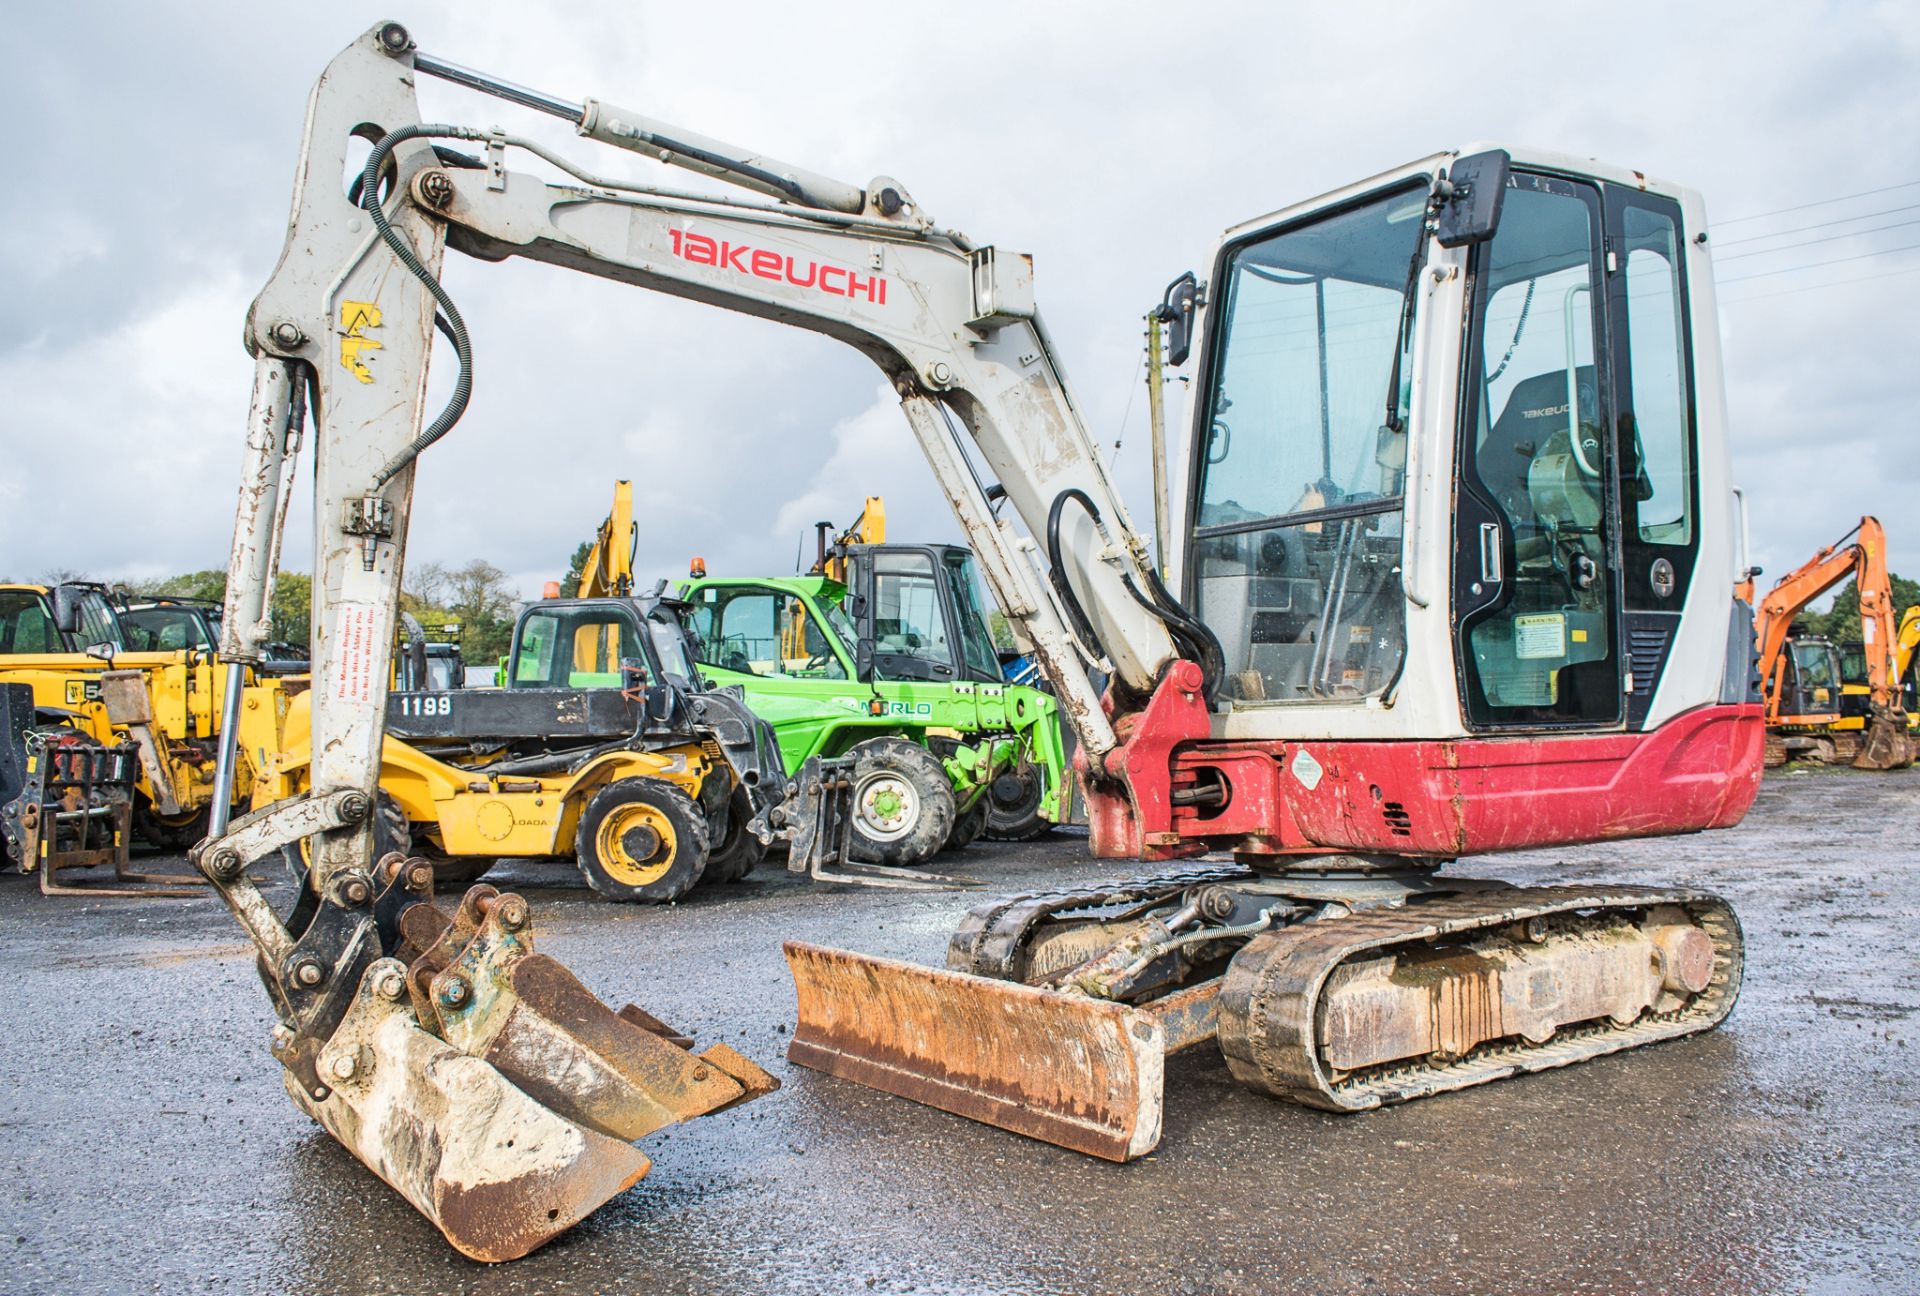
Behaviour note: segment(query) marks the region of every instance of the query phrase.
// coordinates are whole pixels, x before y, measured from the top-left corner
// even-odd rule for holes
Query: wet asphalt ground
[[[1125,1167],[1098,1162],[785,1064],[794,999],[778,946],[787,936],[935,963],[968,897],[817,888],[774,872],[658,910],[606,905],[560,865],[503,865],[488,880],[530,898],[542,944],[615,1006],[630,999],[709,1042],[724,1038],[782,1077],[777,1095],[648,1139],[653,1174],[532,1258],[492,1268],[461,1259],[413,1210],[291,1105],[265,1048],[271,1019],[238,927],[215,901],[43,899],[29,877],[0,877],[6,1004],[0,1023],[0,1177],[6,1203],[0,1292],[47,1292],[887,1292],[970,1293],[1920,1292],[1920,876],[1920,770],[1882,776],[1825,770],[1772,774],[1745,825],[1700,837],[1510,856],[1469,870],[1518,882],[1612,880],[1703,885],[1733,899],[1749,935],[1747,986],[1733,1017],[1719,1032],[1363,1116],[1339,1118],[1243,1092],[1210,1047],[1170,1061],[1165,1135],[1157,1155]],[[1106,874],[1074,835],[1019,847],[985,844],[942,862],[999,892],[1078,884]]]

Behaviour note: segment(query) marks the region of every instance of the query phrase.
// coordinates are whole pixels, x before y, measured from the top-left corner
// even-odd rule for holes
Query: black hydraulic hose
[[[1147,574],[1149,592],[1143,592],[1130,573],[1122,577],[1129,594],[1142,606],[1161,620],[1182,656],[1201,665],[1203,676],[1203,694],[1210,708],[1215,703],[1225,671],[1225,653],[1211,629],[1196,618],[1171,595],[1157,571],[1149,568]],[[1090,627],[1086,614],[1065,578],[1059,536],[1061,518],[1066,504],[1071,500],[1079,503],[1098,526],[1102,520],[1098,508],[1084,490],[1072,487],[1056,496],[1049,513],[1047,528],[1047,548],[1050,579],[1071,616],[1084,631],[1085,640],[1104,651]]]
[[[422,264],[407,241],[394,230],[379,200],[379,175],[395,146],[410,139],[433,136],[476,139],[478,132],[466,127],[417,124],[396,129],[380,139],[369,154],[359,182],[359,198],[382,239],[406,270],[427,287],[440,308],[435,320],[455,347],[459,368],[454,389],[446,405],[433,421],[375,475],[375,489],[385,485],[458,422],[471,399],[472,365],[470,338],[457,307],[434,275]]]
[[[1098,509],[1086,492],[1078,488],[1070,488],[1057,495],[1050,509],[1046,530],[1048,577],[1073,623],[1076,635],[1097,652],[1106,653],[1066,576],[1060,546],[1060,524],[1065,506],[1069,500],[1077,500],[1097,524],[1101,518]]]

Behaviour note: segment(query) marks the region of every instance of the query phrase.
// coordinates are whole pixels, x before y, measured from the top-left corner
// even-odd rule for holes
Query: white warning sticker
[[[385,657],[375,633],[376,608],[369,603],[345,602],[337,605],[331,668],[330,694],[332,701],[349,704],[369,704],[374,697],[375,675]]]
[[[1524,660],[1564,658],[1567,654],[1566,617],[1560,612],[1517,616],[1514,620],[1515,657]]]
[[[1310,791],[1315,789],[1322,778],[1324,773],[1323,766],[1302,746],[1297,749],[1290,766],[1293,776]]]

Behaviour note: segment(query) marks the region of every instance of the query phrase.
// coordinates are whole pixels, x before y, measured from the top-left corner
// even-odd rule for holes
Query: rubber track
[[[1249,1087],[1310,1106],[1337,1111],[1359,1111],[1488,1082],[1521,1073],[1551,1069],[1630,1048],[1710,1029],[1726,1018],[1739,994],[1744,942],[1738,920],[1725,902],[1704,892],[1627,887],[1567,886],[1470,893],[1392,909],[1367,909],[1352,916],[1306,923],[1251,940],[1230,964],[1219,998],[1219,1044],[1234,1075]],[[1707,988],[1675,1012],[1645,1015],[1625,1027],[1605,1022],[1566,1027],[1542,1046],[1511,1040],[1491,1041],[1458,1061],[1440,1065],[1418,1059],[1352,1074],[1333,1084],[1320,1062],[1316,1032],[1318,998],[1330,973],[1345,961],[1395,946],[1504,926],[1531,918],[1596,909],[1637,909],[1666,904],[1682,906],[1713,940],[1716,966]]]
[[[1039,923],[1066,913],[1140,903],[1160,892],[1173,894],[1195,885],[1243,880],[1255,876],[1249,868],[1216,862],[1123,882],[1103,882],[1076,889],[1015,895],[972,907],[950,939],[947,966],[953,970],[993,979],[1014,980],[1019,954]]]

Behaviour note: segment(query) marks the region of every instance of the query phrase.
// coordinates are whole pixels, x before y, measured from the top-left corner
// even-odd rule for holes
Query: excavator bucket
[[[1161,1132],[1164,1059],[1168,1054],[1214,1035],[1213,1000],[1219,983],[1211,981],[1141,1007],[790,941],[784,947],[796,987],[799,1015],[787,1058],[795,1063],[1066,1148],[1115,1161],[1129,1161],[1154,1150]]]
[[[1916,758],[1915,741],[1908,729],[1904,715],[1883,712],[1869,716],[1858,751],[1852,762],[1852,768],[1867,770],[1889,770],[1905,768],[1913,764]]]
[[[633,1005],[615,1013],[555,960],[534,951],[531,913],[523,897],[478,884],[449,915],[430,903],[431,864],[393,853],[372,870],[338,874],[319,896],[307,885],[289,920],[301,924],[298,935],[280,926],[245,870],[208,860],[204,871],[260,940],[262,972],[282,1012],[272,1047],[294,1101],[428,1218],[466,1256],[492,1262],[519,1258],[561,1233],[648,1173],[650,1161],[632,1142],[664,1127],[739,1104],[777,1089],[779,1082],[724,1043],[695,1054],[691,1040]]]
[[[327,1082],[308,1090],[290,1069],[286,1088],[297,1104],[435,1224],[462,1255],[489,1262],[518,1259],[567,1229],[647,1174],[651,1161],[631,1144],[572,1122],[515,1086],[499,1070],[422,1030],[406,991],[404,966],[384,958],[370,965],[351,1009],[320,1055],[319,1070]]]

